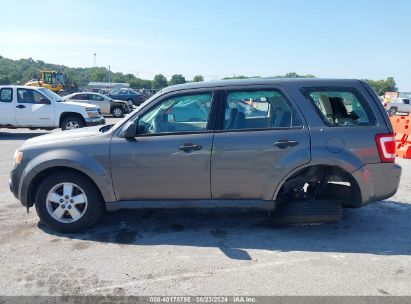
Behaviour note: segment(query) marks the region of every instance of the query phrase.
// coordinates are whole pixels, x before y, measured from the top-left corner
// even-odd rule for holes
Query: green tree
[[[364,80],[374,89],[378,96],[384,95],[385,92],[397,92],[398,90],[395,80],[393,77],[388,77],[387,79],[383,80]]]
[[[315,78],[315,76],[311,74],[304,75],[300,75],[294,72],[290,72],[288,73],[283,76],[275,76],[278,78]]]
[[[200,82],[204,81],[204,77],[201,75],[196,75],[195,77],[194,75],[193,82]]]
[[[90,81],[101,82],[108,82],[110,77],[110,72],[105,68],[98,67],[96,68],[92,68],[90,71]],[[112,81],[113,73],[111,73],[111,82]]]
[[[253,78],[251,77],[240,75],[234,75],[231,77],[224,77],[223,80],[236,79],[244,79]]]
[[[186,83],[186,79],[180,74],[173,74],[169,82],[169,85],[173,85],[182,84]]]
[[[131,88],[136,89],[151,88],[153,82],[150,80],[146,80],[138,78],[133,78],[135,79],[131,79],[129,82]]]
[[[0,75],[0,85],[7,85],[11,84],[11,82],[7,75]]]
[[[160,74],[158,74],[154,76],[154,79],[152,84],[152,88],[155,89],[161,89],[165,87],[167,87],[168,84],[167,79],[164,75]]]

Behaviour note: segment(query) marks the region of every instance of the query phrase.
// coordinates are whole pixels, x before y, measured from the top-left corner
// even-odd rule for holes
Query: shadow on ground
[[[0,132],[0,140],[25,140],[42,135],[48,134],[48,132],[42,132],[24,133],[16,133]]]
[[[411,204],[388,201],[384,201],[359,209],[345,209],[344,219],[339,223],[323,225],[313,225],[279,226],[270,221],[266,212],[260,210],[234,209],[215,209],[211,210],[203,209],[153,210],[119,211],[105,215],[95,227],[82,233],[60,234],[53,231],[39,223],[39,228],[49,234],[75,239],[118,244],[143,246],[160,245],[194,246],[203,247],[219,247],[227,257],[240,260],[250,260],[247,249],[256,249],[285,252],[293,251],[356,253],[362,253],[380,255],[411,255],[411,243],[410,239],[411,225]]]

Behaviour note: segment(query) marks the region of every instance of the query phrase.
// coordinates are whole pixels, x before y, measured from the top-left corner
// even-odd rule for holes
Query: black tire
[[[117,118],[120,118],[124,116],[125,112],[124,108],[123,108],[119,106],[114,106],[111,111],[113,116]]]
[[[396,107],[390,107],[389,112],[391,115],[395,115],[397,112],[398,108]]]
[[[90,179],[80,174],[71,172],[65,172],[52,175],[48,177],[40,184],[35,197],[35,203],[36,211],[41,221],[42,222],[54,230],[65,233],[83,230],[92,226],[99,220],[104,208],[103,201],[98,188],[93,183]],[[87,207],[79,220],[69,223],[65,223],[58,221],[52,217],[47,209],[47,204],[46,200],[48,194],[51,189],[61,183],[72,183],[81,187],[87,198]]]
[[[273,219],[276,223],[285,224],[302,224],[325,223],[331,223],[340,221],[343,216],[343,209],[341,203],[328,200],[317,200],[313,201],[300,201],[284,202],[279,205],[273,215]]]
[[[61,124],[61,128],[62,130],[66,130],[70,129],[69,127],[70,123],[75,124],[73,125],[78,125],[78,129],[79,128],[85,127],[85,122],[82,118],[75,116],[69,116],[65,118],[64,118]]]

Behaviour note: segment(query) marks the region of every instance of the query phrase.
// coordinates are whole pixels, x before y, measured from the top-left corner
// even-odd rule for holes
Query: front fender
[[[109,170],[109,163],[108,158],[102,162],[97,161],[96,159],[88,154],[68,149],[56,149],[58,150],[47,151],[30,160],[23,171],[22,175],[21,175],[19,188],[21,191],[20,199],[24,205],[30,204],[28,194],[29,196],[29,188],[32,182],[37,175],[45,170],[55,167],[63,167],[78,170],[93,180],[99,189],[105,202],[111,202],[116,200],[112,184],[111,176]]]

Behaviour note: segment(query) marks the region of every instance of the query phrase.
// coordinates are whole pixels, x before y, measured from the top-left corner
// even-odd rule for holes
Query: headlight
[[[13,160],[14,164],[20,164],[23,159],[23,152],[19,151],[20,150],[16,150],[14,154]]]
[[[88,117],[91,118],[96,118],[100,117],[100,115],[98,111],[94,110],[92,111],[87,111]]]

